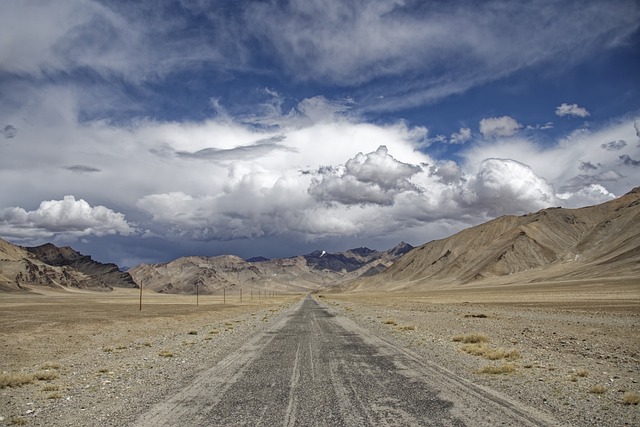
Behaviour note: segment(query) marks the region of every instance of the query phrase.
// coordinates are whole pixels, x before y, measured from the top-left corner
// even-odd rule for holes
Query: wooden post
[[[142,284],[139,285],[140,290],[139,307],[140,312],[142,309]]]
[[[197,282],[196,285],[196,305],[199,306],[199,286]]]

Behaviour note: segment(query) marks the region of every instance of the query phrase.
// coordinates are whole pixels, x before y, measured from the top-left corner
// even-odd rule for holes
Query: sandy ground
[[[640,394],[640,287],[635,283],[601,284],[593,282],[547,286],[470,289],[410,294],[322,294],[323,300],[368,330],[435,363],[466,379],[548,412],[567,425],[588,426],[640,425],[640,405],[623,404],[625,397]],[[248,301],[229,295],[225,306],[219,297],[200,297],[198,307],[193,296],[145,295],[143,310],[139,312],[137,294],[129,289],[106,294],[85,292],[70,293],[50,292],[40,295],[0,294],[0,373],[11,376],[16,374],[39,375],[42,379],[21,386],[0,388],[0,425],[77,426],[118,426],[132,424],[137,415],[182,389],[207,368],[214,365],[276,319],[280,313],[301,298],[297,296]],[[497,375],[477,373],[486,365],[502,366],[506,360],[490,360],[461,351],[464,344],[452,338],[477,333],[489,337],[488,347],[519,351],[521,358],[511,361],[516,371]]]

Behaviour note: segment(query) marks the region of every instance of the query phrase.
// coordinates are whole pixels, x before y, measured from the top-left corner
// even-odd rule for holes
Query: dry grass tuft
[[[405,331],[411,331],[416,330],[416,327],[413,325],[406,325],[402,326],[398,326],[398,330]]]
[[[169,351],[164,350],[162,351],[161,351],[157,354],[161,357],[165,357],[170,358],[168,357],[173,357],[173,353]]]
[[[488,365],[477,371],[478,373],[491,374],[506,374],[514,372],[516,369],[515,365],[510,363],[506,363],[500,366]]]
[[[194,330],[190,331],[187,333],[190,335],[198,335],[198,332]]]
[[[47,384],[42,389],[43,392],[51,392],[60,390],[58,385],[48,384]]]
[[[46,371],[42,371],[38,372],[34,375],[35,379],[42,381],[49,381],[58,378],[58,374],[56,371],[48,370]]]
[[[622,403],[626,405],[636,405],[640,404],[640,395],[636,394],[637,393],[628,392],[627,394],[626,392],[622,399]]]
[[[17,373],[0,373],[0,389],[8,387],[12,388],[19,387],[24,385],[33,383],[36,380],[35,375],[31,374]]]
[[[467,344],[462,347],[462,350],[469,354],[483,357],[489,360],[499,360],[503,359],[514,360],[519,360],[521,356],[520,352],[516,349],[508,349],[499,348],[495,349],[490,347],[485,344]]]
[[[25,425],[29,422],[28,421],[26,418],[18,416],[13,416],[10,421],[12,425]]]
[[[64,396],[60,393],[57,392],[53,393],[52,393],[47,396],[47,399],[59,399],[63,397]]]
[[[486,335],[475,333],[476,334],[462,335],[454,336],[451,341],[457,342],[461,342],[467,344],[471,344],[489,342],[490,340]]]
[[[583,377],[581,378],[588,377],[589,373],[589,371],[585,369],[581,369],[577,371],[575,375],[578,377]]]
[[[595,385],[591,387],[589,391],[594,394],[603,394],[607,392],[608,390],[605,386],[601,385]]]
[[[395,319],[389,318],[384,321],[383,324],[386,324],[395,326],[397,325],[397,321]]]

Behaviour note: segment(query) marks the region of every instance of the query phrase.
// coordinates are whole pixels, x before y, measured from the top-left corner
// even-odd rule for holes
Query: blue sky
[[[451,2],[405,1],[106,1],[66,0],[55,2],[4,0],[0,7],[0,237],[24,246],[53,242],[123,266],[171,260],[186,255],[290,256],[318,249],[338,251],[358,246],[386,249],[403,240],[417,246],[503,214],[521,214],[552,206],[577,207],[604,202],[640,185],[640,30],[640,6],[634,1]]]

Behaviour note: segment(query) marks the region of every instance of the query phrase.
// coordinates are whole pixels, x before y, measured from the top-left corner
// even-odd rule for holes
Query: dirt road
[[[203,426],[253,425],[378,426],[462,426],[466,425],[481,426],[511,425],[526,426],[558,425],[548,415],[516,403],[453,375],[441,367],[435,366],[404,349],[398,348],[358,326],[345,317],[336,315],[322,303],[309,296],[295,306],[266,332],[261,333],[171,398],[157,405],[138,419],[135,425],[152,427],[180,425]]]

